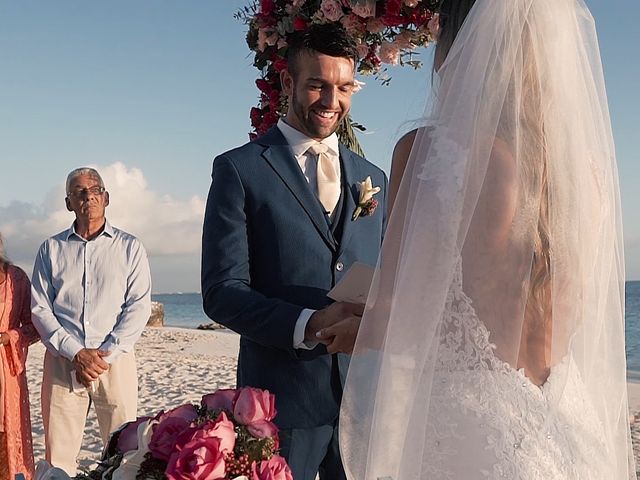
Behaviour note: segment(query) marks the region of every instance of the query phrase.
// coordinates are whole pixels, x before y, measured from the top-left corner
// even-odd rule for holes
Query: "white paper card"
[[[326,295],[336,301],[341,301],[361,304],[365,304],[374,275],[375,268],[369,265],[359,262],[355,262],[340,281]]]

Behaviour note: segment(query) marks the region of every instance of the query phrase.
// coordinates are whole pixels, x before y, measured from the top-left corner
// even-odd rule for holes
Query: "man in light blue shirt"
[[[70,228],[46,240],[39,249],[35,262],[32,283],[32,306],[33,322],[47,348],[45,357],[42,387],[42,410],[45,432],[46,458],[52,465],[63,469],[72,477],[76,472],[76,458],[81,447],[87,412],[92,401],[95,406],[102,438],[105,443],[110,433],[123,423],[136,418],[138,381],[133,347],[141,334],[150,315],[151,280],[146,252],[141,242],[135,237],[112,226],[105,217],[105,209],[109,202],[109,195],[98,172],[90,168],[80,168],[71,172],[67,178],[65,202],[68,210],[74,212],[76,219]]]

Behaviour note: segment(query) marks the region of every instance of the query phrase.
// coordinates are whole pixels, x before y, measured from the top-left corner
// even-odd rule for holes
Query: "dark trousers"
[[[320,480],[347,480],[344,471],[340,455],[338,439],[338,428],[336,424],[307,429],[298,429],[280,430],[279,434],[280,442],[280,454],[286,458],[291,469],[294,480],[315,480],[318,473]]]

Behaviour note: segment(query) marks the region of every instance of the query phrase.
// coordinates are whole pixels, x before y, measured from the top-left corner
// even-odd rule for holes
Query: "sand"
[[[239,336],[226,330],[207,331],[165,327],[146,329],[136,347],[139,381],[139,415],[148,415],[189,402],[198,403],[202,395],[220,388],[234,388]],[[40,386],[44,353],[45,349],[41,343],[30,347],[27,370],[30,392],[35,460],[44,459],[44,436],[40,410]],[[102,444],[95,414],[92,409],[87,420],[83,445],[79,457],[80,468],[85,469],[94,466],[102,451]],[[628,384],[629,407],[636,463],[640,465],[640,383],[635,379]]]
[[[139,398],[138,415],[148,415],[189,402],[198,403],[203,394],[212,392],[220,388],[233,388],[235,384],[235,375],[240,336],[227,331],[206,331],[163,327],[165,328],[146,328],[136,346],[139,382]],[[27,367],[31,406],[34,453],[36,462],[44,458],[44,434],[40,409],[40,387],[45,347],[39,343],[30,348]],[[102,445],[96,416],[92,408],[87,420],[83,445],[79,457],[80,468],[91,468],[99,459],[102,449]]]

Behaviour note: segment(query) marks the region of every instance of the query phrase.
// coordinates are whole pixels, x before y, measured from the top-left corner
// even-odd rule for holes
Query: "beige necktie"
[[[325,210],[331,215],[340,197],[340,184],[339,177],[336,171],[333,163],[327,152],[329,147],[321,143],[315,143],[307,150],[317,156],[317,183],[318,197]]]

